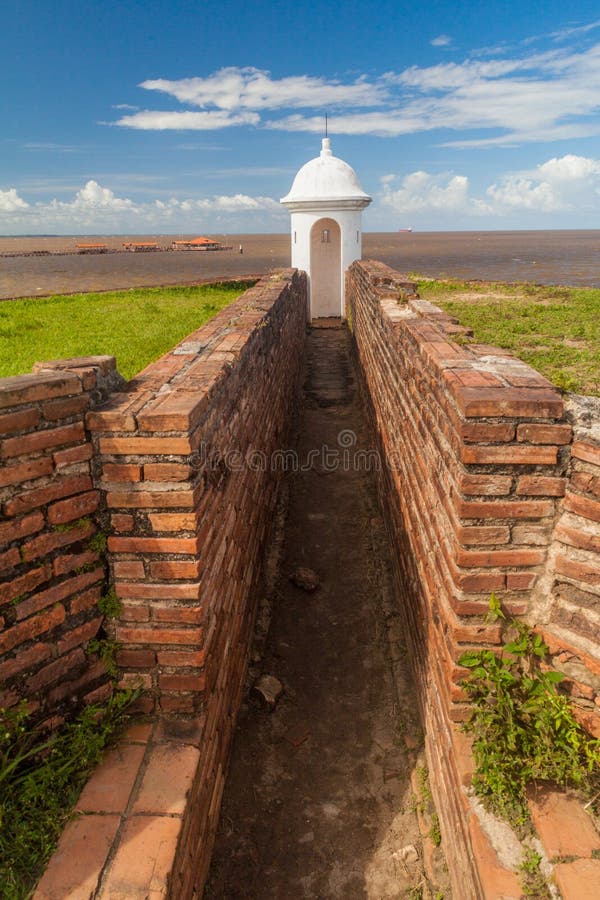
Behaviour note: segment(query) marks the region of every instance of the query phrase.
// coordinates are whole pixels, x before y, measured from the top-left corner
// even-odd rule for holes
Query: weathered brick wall
[[[191,896],[193,887],[202,885],[209,860],[233,726],[241,696],[258,594],[260,564],[274,509],[280,473],[270,465],[271,453],[284,446],[296,394],[305,329],[305,275],[289,270],[266,277],[208,323],[144,371],[86,420],[93,435],[100,487],[105,498],[111,578],[123,608],[113,633],[121,645],[117,658],[124,683],[143,682],[143,710],[188,718],[188,725],[174,721],[166,728],[196,730],[201,759],[180,841],[178,861],[172,875],[174,896]]]
[[[459,656],[470,647],[498,645],[501,629],[484,621],[491,591],[495,592],[507,610],[536,624],[548,622],[545,633],[555,639],[551,649],[564,661],[565,634],[579,633],[570,651],[591,668],[598,665],[593,607],[593,584],[597,589],[598,531],[592,527],[597,512],[597,486],[592,470],[598,450],[576,443],[569,483],[571,429],[560,394],[538,373],[498,348],[479,345],[460,346],[451,339],[465,330],[435,306],[416,297],[413,285],[381,263],[368,261],[352,264],[347,283],[349,314],[364,391],[385,463],[380,476],[380,496],[395,553],[396,582],[417,680],[426,732],[430,772],[441,820],[447,858],[453,860],[454,889],[461,898],[482,896],[480,873],[471,848],[481,846],[480,828],[466,801],[462,785],[468,781],[469,762],[463,738],[454,725],[469,714],[460,682],[465,672],[458,665]],[[578,537],[564,530],[574,514],[581,517]],[[560,515],[562,550],[554,550],[553,533]],[[541,593],[548,597],[545,619],[539,619]],[[560,503],[568,483],[569,491],[563,508]],[[570,607],[563,603],[568,583]]]
[[[37,365],[37,373],[0,379],[0,705],[12,706],[25,698],[36,717],[52,726],[61,721],[74,706],[106,697],[111,692],[105,669],[95,655],[86,655],[87,642],[97,634],[103,619],[97,605],[105,586],[105,565],[94,538],[98,530],[94,518],[100,494],[93,486],[90,470],[92,448],[83,426],[86,411],[103,397],[118,381],[113,357],[95,357]]]
[[[538,623],[551,652],[553,665],[567,676],[564,685],[569,692],[579,721],[596,737],[600,737],[600,426],[600,398],[571,398],[567,405],[567,415],[573,426],[574,434],[565,496],[554,531],[547,574],[534,593],[533,619]]]

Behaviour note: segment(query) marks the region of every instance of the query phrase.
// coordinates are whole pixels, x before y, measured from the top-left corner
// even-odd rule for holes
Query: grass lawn
[[[36,361],[84,355],[110,354],[116,356],[118,370],[128,380],[151,362],[158,358],[234,300],[249,286],[248,282],[235,281],[195,286],[156,288],[138,288],[129,290],[20,299],[0,303],[0,377],[28,373]]]
[[[511,284],[446,280],[430,280],[414,275],[420,296],[434,303],[458,319],[460,323],[473,329],[475,342],[486,343],[505,348],[540,372],[561,389],[581,394],[600,395],[600,289],[587,289],[545,286],[527,283]]]

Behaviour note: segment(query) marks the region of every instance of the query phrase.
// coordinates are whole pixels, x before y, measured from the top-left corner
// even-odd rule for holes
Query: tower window
[[[321,242],[324,243],[329,243],[330,241],[330,230],[328,229],[323,229],[322,231],[322,235]]]
[[[359,243],[359,230],[357,230],[356,233],[356,242]]]
[[[294,232],[294,243],[296,243],[297,239],[297,234],[295,230]]]

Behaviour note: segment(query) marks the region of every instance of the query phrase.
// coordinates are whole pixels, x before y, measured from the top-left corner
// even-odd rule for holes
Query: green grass
[[[431,301],[458,319],[460,323],[473,329],[475,342],[486,343],[505,348],[540,372],[559,388],[581,394],[600,395],[600,289],[590,289],[544,286],[533,284],[511,284],[425,279],[415,276],[420,296]]]
[[[21,299],[0,303],[0,377],[28,373],[36,361],[85,355],[107,354],[116,356],[118,369],[125,378],[129,379],[151,362],[158,358],[234,300],[249,286],[247,282],[236,281],[196,286],[161,288],[138,288],[129,290]]]

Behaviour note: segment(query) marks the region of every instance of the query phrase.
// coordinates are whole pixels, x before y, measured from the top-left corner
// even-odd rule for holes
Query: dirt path
[[[392,676],[391,651],[385,622],[388,599],[385,546],[375,504],[372,474],[352,470],[353,451],[368,448],[367,434],[355,388],[346,329],[325,322],[307,337],[304,400],[297,428],[300,464],[317,448],[319,456],[309,469],[290,476],[290,498],[280,570],[276,583],[272,622],[260,670],[280,679],[286,691],[272,714],[249,703],[240,716],[206,898],[255,898],[259,900],[391,898],[435,896],[422,886],[422,850],[410,782],[411,768],[404,738],[407,732],[418,740],[414,698],[401,661]],[[312,594],[290,583],[289,574],[302,565],[318,572],[322,585]]]

